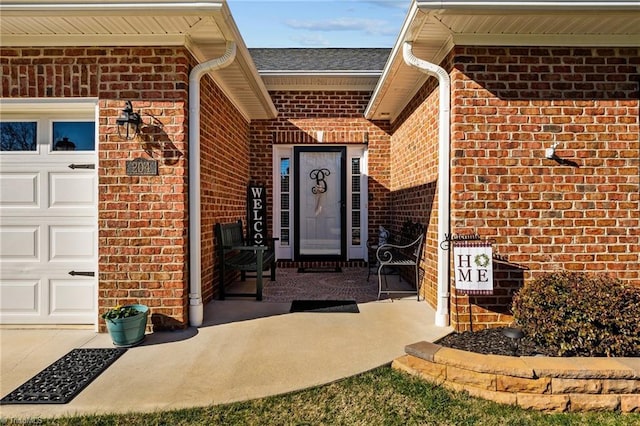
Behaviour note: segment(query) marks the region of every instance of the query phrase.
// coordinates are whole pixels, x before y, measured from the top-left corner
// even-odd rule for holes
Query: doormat
[[[342,271],[341,267],[336,267],[304,267],[298,268],[297,272],[300,273],[341,273]]]
[[[69,402],[127,350],[123,348],[83,348],[81,349],[74,349],[56,361],[0,400],[0,404],[65,404]]]
[[[337,312],[346,313],[359,313],[358,304],[353,300],[295,300],[291,303],[290,313],[299,312],[329,312],[333,313]]]

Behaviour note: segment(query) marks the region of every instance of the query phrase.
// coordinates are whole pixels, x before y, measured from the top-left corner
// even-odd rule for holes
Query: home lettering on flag
[[[455,282],[456,290],[462,294],[483,295],[489,295],[493,294],[493,282],[492,247],[490,242],[482,242],[454,241],[454,262]]]

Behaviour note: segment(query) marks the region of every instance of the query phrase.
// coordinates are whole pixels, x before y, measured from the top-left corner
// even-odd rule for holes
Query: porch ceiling
[[[319,73],[314,75],[274,75],[266,73],[261,73],[264,83],[269,91],[316,91],[320,90],[341,91],[371,91],[375,88],[380,76],[380,72],[370,75],[351,75],[347,73],[343,75],[323,75]]]
[[[217,1],[155,0],[137,0],[126,2],[119,0],[86,1],[70,0],[63,2],[47,0],[11,0],[0,3],[0,43],[1,47],[88,46],[186,46],[200,63],[224,54],[226,41],[234,41],[237,45],[237,58],[229,67],[211,73],[212,76],[247,119],[262,119],[275,117],[277,112],[259,75],[251,57],[232,18],[226,2]]]
[[[405,41],[413,42],[413,50],[416,57],[439,64],[455,45],[495,46],[589,46],[636,47],[640,45],[640,4],[625,1],[618,7],[610,6],[572,7],[568,5],[555,8],[551,5],[509,8],[497,2],[452,2],[418,1],[411,9],[366,111],[367,118],[394,120],[427,79],[426,75],[406,65],[402,57],[402,46]],[[493,7],[481,7],[478,3],[494,3]],[[455,7],[445,8],[447,3],[456,3]]]

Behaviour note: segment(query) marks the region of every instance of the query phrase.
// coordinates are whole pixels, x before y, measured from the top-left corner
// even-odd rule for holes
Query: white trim
[[[295,201],[293,191],[293,145],[274,145],[272,149],[272,157],[273,161],[272,166],[272,191],[273,225],[272,231],[275,237],[281,237],[281,213],[282,209],[281,202],[280,165],[281,158],[289,158],[290,170],[289,179],[290,186],[289,199],[290,204],[289,225],[289,242],[288,246],[282,246],[282,242],[281,238],[276,241],[276,259],[293,259],[293,210],[291,207]]]
[[[348,144],[331,144],[330,146],[340,146],[346,148],[346,171],[345,176],[347,191],[346,195],[347,200],[346,205],[347,222],[345,227],[346,239],[346,251],[345,256],[346,260],[367,259],[366,242],[368,231],[368,150],[366,145]],[[289,157],[291,170],[290,177],[290,189],[289,246],[282,246],[279,239],[276,243],[276,253],[278,259],[293,259],[295,239],[294,230],[294,213],[296,202],[296,195],[293,190],[294,147],[309,146],[305,144],[283,144],[272,146],[272,182],[273,232],[275,236],[279,236],[281,231],[281,216],[280,159]],[[351,180],[352,176],[351,163],[352,158],[360,158],[361,176],[360,180],[361,188],[360,220],[361,226],[361,244],[357,245],[352,245],[352,233],[353,229],[351,217],[352,207],[352,201]],[[312,146],[319,146],[317,143]]]
[[[438,241],[444,241],[450,232],[450,100],[451,96],[450,85],[450,78],[446,70],[437,65],[418,58],[412,53],[412,43],[406,42],[403,45],[403,58],[406,64],[438,79],[439,87],[439,133],[438,142],[439,146],[438,163]],[[438,276],[437,303],[435,325],[444,327],[449,325],[449,308],[450,264],[449,251],[438,247]]]
[[[105,1],[101,0],[69,2],[60,2],[53,0],[43,0],[36,2],[29,0],[13,0],[0,2],[0,12],[6,16],[13,16],[22,15],[26,12],[33,16],[37,14],[53,16],[85,15],[89,13],[101,12],[123,13],[147,15],[152,10],[154,15],[172,15],[178,11],[183,15],[187,14],[196,15],[204,12],[209,13],[221,10],[224,2],[216,1],[184,1],[176,0],[168,1],[156,0],[148,1],[140,0],[136,1],[118,0]]]
[[[127,34],[97,35],[76,35],[56,34],[38,35],[2,34],[2,45],[16,47],[37,47],[60,46],[76,47],[79,46],[142,46],[181,46],[186,45],[190,42],[184,35],[158,34],[147,35],[143,34],[138,34],[134,36]]]
[[[201,226],[201,193],[200,140],[200,80],[204,74],[213,71],[226,67],[232,64],[236,56],[236,46],[235,42],[228,42],[226,52],[221,56],[199,64],[191,70],[189,78],[189,136],[188,145],[189,157],[188,161],[189,175],[189,244],[190,248],[189,300],[189,321],[191,326],[197,327],[202,325],[204,312],[202,297]]]
[[[346,260],[359,259],[367,260],[366,240],[368,235],[368,189],[367,158],[367,149],[366,145],[347,145],[347,171],[346,176],[347,182],[347,225],[346,229],[347,237],[347,249]],[[360,244],[356,245],[352,244],[352,240],[353,226],[351,214],[353,210],[352,173],[351,161],[356,158],[360,159]]]
[[[387,87],[395,72],[394,62],[396,57],[401,53],[402,43],[406,40],[410,39],[409,34],[410,30],[413,26],[420,27],[420,25],[416,25],[419,18],[421,22],[427,15],[418,15],[418,10],[416,2],[412,1],[411,5],[400,31],[398,38],[391,51],[381,75],[372,93],[368,104],[364,114],[365,118],[370,119],[376,119],[374,113],[389,87]]]
[[[453,36],[454,45],[494,46],[549,46],[572,47],[637,47],[639,43],[638,38],[630,35],[568,35],[546,34],[457,34]],[[434,60],[435,63],[444,58],[440,57]]]
[[[342,70],[306,70],[302,71],[298,70],[260,70],[259,73],[262,76],[294,76],[298,77],[302,76],[323,77],[378,77],[382,75],[382,71],[374,71],[360,70],[356,71]]]
[[[86,113],[88,108],[92,106],[96,107],[96,113],[98,113],[98,98],[68,98],[68,101],[61,98],[0,98],[0,107],[3,115],[16,113],[25,114],[43,112],[55,114],[61,112],[82,112]]]
[[[542,10],[604,10],[608,11],[615,10],[640,10],[640,6],[637,0],[621,0],[613,1],[591,0],[550,0],[520,1],[498,0],[489,1],[483,0],[429,0],[425,1],[417,0],[416,3],[419,9],[440,10],[448,10],[452,9],[465,10]]]

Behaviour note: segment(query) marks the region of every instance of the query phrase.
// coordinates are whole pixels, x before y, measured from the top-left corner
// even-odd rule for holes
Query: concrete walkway
[[[402,299],[377,301],[358,304],[360,313],[288,313],[290,303],[274,303],[245,300],[214,301],[206,307],[204,326],[181,331],[149,334],[142,345],[130,349],[67,405],[0,405],[0,418],[35,418],[82,414],[132,412],[166,410],[246,400],[293,391],[327,383],[383,365],[404,354],[405,345],[421,341],[433,341],[449,333],[450,329],[433,326],[434,312],[425,302],[417,302],[414,296]],[[109,335],[86,330],[4,329],[0,330],[1,381],[0,388],[3,397],[73,348],[112,347]]]

